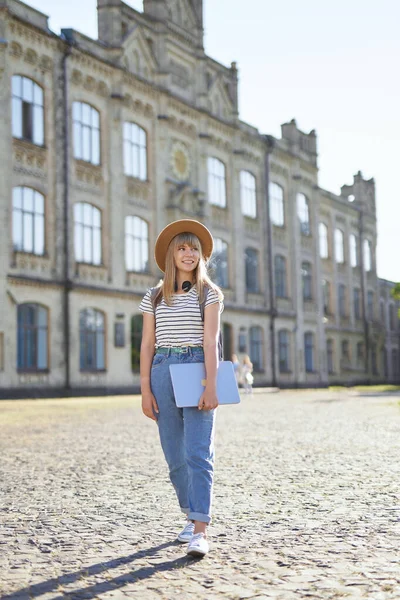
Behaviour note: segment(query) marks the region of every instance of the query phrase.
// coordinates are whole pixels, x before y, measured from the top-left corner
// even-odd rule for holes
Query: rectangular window
[[[285,373],[289,372],[290,365],[289,358],[289,336],[288,331],[283,330],[278,333],[279,351],[279,370],[281,373]]]
[[[356,288],[355,288],[353,294],[354,292],[354,298],[353,296],[354,302],[354,317],[357,321],[361,319],[361,300],[360,289]]]
[[[259,273],[258,252],[255,250],[250,248],[246,248],[245,255],[245,265],[246,287],[246,291],[252,293],[259,293]]]
[[[304,348],[305,364],[305,368],[306,372],[314,372],[314,347],[313,334],[309,332],[304,334]]]
[[[334,372],[334,357],[333,340],[329,339],[331,340],[327,340],[327,362],[328,374],[333,374]]]
[[[342,317],[346,317],[346,289],[345,285],[341,284],[339,284],[338,291],[338,302],[339,316]]]
[[[374,295],[373,291],[368,291],[367,294],[367,309],[368,319],[372,320],[374,316]]]
[[[343,232],[339,229],[335,229],[335,259],[337,263],[342,264],[344,263],[344,237]]]
[[[270,216],[272,224],[280,227],[284,227],[285,222],[283,192],[283,188],[279,185],[273,182],[270,183],[269,191],[270,199],[269,197],[270,205]]]

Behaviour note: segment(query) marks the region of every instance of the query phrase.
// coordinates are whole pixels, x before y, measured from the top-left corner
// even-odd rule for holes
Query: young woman
[[[169,469],[170,478],[176,492],[181,509],[187,516],[187,523],[176,539],[182,542],[189,542],[187,553],[194,556],[204,556],[208,551],[206,528],[211,518],[211,513],[214,461],[214,435],[215,413],[218,403],[216,392],[216,379],[218,364],[218,343],[223,294],[207,275],[206,262],[211,256],[213,248],[213,238],[208,229],[197,221],[187,219],[171,223],[159,234],[155,247],[155,259],[159,267],[165,274],[164,279],[155,290],[147,292],[139,306],[143,314],[143,330],[140,365],[142,400],[142,409],[145,415],[157,422],[162,447]],[[175,401],[168,365],[194,362],[204,362],[206,371],[206,386],[197,408],[177,408]],[[203,322],[200,307],[206,297]]]

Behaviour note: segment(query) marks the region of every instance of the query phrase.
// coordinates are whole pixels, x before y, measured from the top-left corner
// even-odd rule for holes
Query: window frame
[[[17,370],[19,373],[28,372],[49,372],[49,308],[39,303],[31,302],[27,302],[17,305]],[[30,309],[34,311],[32,324],[22,322],[24,318],[28,321],[28,310]],[[40,355],[44,360],[44,364],[40,367],[38,362]],[[30,361],[27,356],[31,349],[33,352],[33,357]],[[44,350],[39,348],[41,343],[45,343]],[[39,323],[42,317],[45,322],[45,325]],[[29,343],[34,345],[29,349]]]
[[[74,206],[74,254],[75,262],[85,264],[96,266],[103,266],[102,222],[102,211],[94,205],[87,202],[76,202]],[[86,235],[89,235],[91,260],[85,260],[85,248],[89,247],[85,243]],[[86,207],[90,207],[91,213],[91,223],[84,223]],[[79,258],[77,248],[77,239],[80,231],[81,232],[79,237],[81,237],[80,243],[81,247],[81,258]],[[96,251],[95,245],[97,241],[99,244],[99,255],[98,262],[96,259],[95,261]],[[77,212],[81,206],[82,222],[77,222]],[[94,220],[98,216],[99,225],[95,224]]]
[[[334,232],[335,248],[335,262],[338,264],[344,264],[345,262],[344,236],[344,232],[340,228],[336,227]]]
[[[329,231],[328,227],[325,223],[321,221],[318,226],[319,242],[319,254],[320,258],[325,259],[329,259]]]
[[[249,353],[250,359],[253,365],[253,370],[260,373],[264,372],[264,341],[263,330],[261,326],[257,325],[250,327],[248,332],[249,344]]]
[[[350,264],[351,268],[355,268],[359,266],[358,242],[358,240],[357,236],[354,233],[350,233],[349,238],[349,242]]]
[[[285,227],[285,217],[284,194],[284,188],[279,184],[275,182],[271,181],[269,185],[269,194],[270,212],[270,216],[271,224],[277,227]]]
[[[302,235],[307,236],[311,236],[311,228],[310,207],[310,203],[308,198],[303,192],[298,192],[296,195],[297,215],[300,223],[300,231]],[[301,205],[300,202],[304,202]]]
[[[309,302],[313,300],[312,279],[312,264],[308,261],[303,261],[301,264],[302,288],[302,292],[303,302]]]
[[[240,171],[240,192],[242,215],[256,220],[258,214],[257,207],[257,184],[256,177],[249,171],[244,169]]]
[[[131,121],[124,121],[122,126],[123,132],[123,157],[124,173],[126,176],[135,178],[144,181],[148,181],[148,137],[145,129],[135,122]],[[135,131],[137,135],[137,139],[135,141],[134,137]],[[127,153],[130,152],[130,160],[128,160]],[[143,143],[143,136],[144,138],[144,146]]]
[[[291,373],[290,364],[290,332],[286,329],[282,329],[278,331],[278,355],[279,373]]]
[[[229,288],[229,250],[228,243],[220,238],[216,237],[214,240],[214,245],[213,254],[211,258],[211,262],[212,268],[214,272],[214,278],[217,285],[225,289]],[[225,254],[225,259],[220,257]]]
[[[124,228],[125,255],[125,268],[126,272],[141,273],[149,273],[149,223],[144,219],[136,215],[128,215],[125,217]],[[134,268],[137,266],[136,259],[143,265],[141,268]],[[130,265],[127,257],[132,256],[133,265]],[[136,227],[140,228],[139,235],[136,235],[135,230]],[[132,251],[130,254],[129,246],[131,246]],[[138,258],[136,258],[136,251],[139,250],[137,254]],[[127,230],[131,227],[131,231]]]
[[[27,186],[16,186],[13,188],[12,209],[12,233],[13,251],[31,254],[38,256],[45,256],[46,252],[46,200],[44,195],[34,188]],[[25,205],[25,198],[29,189],[31,196],[32,208],[28,209]],[[42,204],[42,208],[36,210],[36,206],[38,202]],[[16,238],[18,237],[21,238],[19,246]],[[31,231],[28,235],[26,232],[26,227]],[[37,237],[41,237],[41,241],[37,242]],[[19,193],[21,198],[16,198]],[[21,206],[16,206],[19,202]],[[30,239],[31,244],[27,243]]]
[[[11,81],[11,93],[12,115],[11,129],[13,138],[18,139],[32,143],[40,147],[44,147],[45,141],[45,114],[44,110],[45,100],[45,92],[44,88],[31,78],[20,74],[13,74]],[[30,82],[32,86],[32,101],[24,99],[25,90],[24,89],[24,81]],[[35,121],[39,119],[41,120],[40,132],[38,136],[35,135]],[[20,78],[20,97],[15,92],[17,78]],[[35,95],[41,95],[41,102],[35,102]],[[19,112],[20,128],[17,124],[17,110]],[[26,129],[31,129],[30,135],[25,135]],[[26,118],[30,120],[30,124],[25,122]],[[29,105],[29,117],[26,113]],[[17,128],[21,130],[20,135],[17,131]]]
[[[259,278],[259,271],[260,267],[259,252],[257,249],[250,247],[245,247],[245,278],[246,292],[256,294],[260,293]],[[248,286],[251,280],[254,284],[254,289],[252,286]],[[253,255],[251,258],[249,255],[249,250]]]
[[[106,371],[106,313],[100,310],[92,307],[87,307],[79,310],[79,372],[90,372],[94,373]],[[82,350],[82,337],[84,338],[86,349],[87,347],[87,340],[89,339],[93,345],[93,362],[97,364],[98,358],[98,338],[102,341],[102,361],[101,366],[91,366],[89,363],[87,354],[84,355],[84,362],[82,362],[83,353]],[[88,313],[89,311],[93,311],[93,317],[96,318],[101,317],[102,321],[102,327],[100,328],[96,326],[96,329],[91,329],[88,327],[82,327],[82,317],[84,313]]]
[[[287,284],[288,280],[287,271],[287,261],[285,256],[278,254],[274,255],[274,261],[275,295],[276,298],[287,298],[288,296]]]
[[[313,332],[308,331],[304,333],[304,364],[306,373],[315,373],[315,355],[314,336]],[[311,350],[311,356],[309,353]],[[311,357],[311,363],[309,362]],[[311,339],[311,344],[310,342]]]
[[[73,152],[74,158],[96,166],[100,166],[102,158],[101,145],[101,116],[99,110],[87,102],[76,100],[72,104]],[[90,123],[84,122],[84,111],[89,109]],[[85,140],[84,138],[85,132],[88,132],[88,142],[85,149]],[[80,113],[79,118],[75,117],[79,106]],[[98,125],[93,123],[93,119],[97,120]],[[86,156],[86,150],[88,150],[89,157]]]
[[[210,204],[222,208],[226,208],[227,204],[227,192],[226,169],[225,163],[215,156],[208,156],[207,161],[208,200]],[[219,169],[222,172],[218,172]]]

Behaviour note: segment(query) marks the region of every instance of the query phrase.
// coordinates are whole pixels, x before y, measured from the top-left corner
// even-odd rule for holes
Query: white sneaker
[[[203,533],[193,534],[188,547],[187,552],[188,555],[196,557],[200,557],[204,556],[208,553],[209,549],[209,545],[207,539]]]
[[[184,543],[188,543],[191,541],[194,531],[194,524],[192,521],[188,521],[186,525],[182,531],[178,534],[177,539],[180,542]]]

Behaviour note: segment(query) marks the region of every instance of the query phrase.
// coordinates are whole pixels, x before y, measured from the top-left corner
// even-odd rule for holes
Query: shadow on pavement
[[[130,583],[134,583],[150,577],[157,572],[173,570],[194,562],[192,558],[185,556],[173,560],[160,563],[128,572],[120,576],[90,586],[72,590],[66,590],[65,595],[59,588],[91,576],[100,574],[114,568],[129,564],[140,558],[150,557],[169,546],[177,546],[178,542],[169,542],[158,546],[137,552],[128,556],[89,566],[73,573],[65,574],[41,583],[29,586],[7,595],[1,596],[1,600],[22,600],[22,598],[34,598],[56,591],[53,600],[61,600],[66,596],[70,598],[84,598],[89,600],[103,593],[121,588]]]

